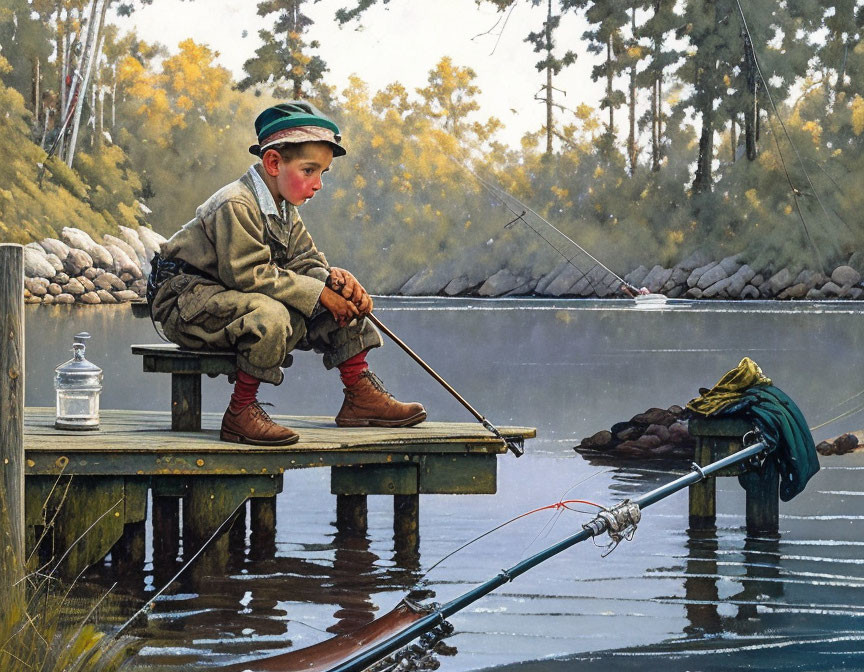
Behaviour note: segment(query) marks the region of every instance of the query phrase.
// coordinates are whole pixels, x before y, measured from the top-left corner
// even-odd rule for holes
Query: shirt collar
[[[270,191],[259,172],[258,168],[258,164],[253,164],[249,169],[256,200],[261,211],[266,215],[273,215],[287,220],[287,211],[286,204],[283,200],[281,211],[277,206]]]

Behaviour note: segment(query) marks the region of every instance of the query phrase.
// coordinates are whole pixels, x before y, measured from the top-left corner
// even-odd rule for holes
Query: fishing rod
[[[523,441],[521,437],[504,437],[499,429],[480,413],[466,400],[429,365],[376,317],[373,313],[368,313],[366,317],[404,351],[452,395],[458,401],[489,431],[504,443],[517,458],[524,454]]]
[[[744,436],[744,438],[755,435],[758,441],[733,454],[704,466],[693,463],[689,473],[632,500],[627,499],[612,507],[601,511],[578,532],[522,561],[460,596],[441,606],[434,608],[399,633],[367,649],[358,655],[334,667],[329,668],[328,672],[361,672],[407,645],[416,638],[424,636],[431,642],[453,629],[445,620],[493,591],[547,560],[581,542],[607,533],[611,537],[606,556],[623,540],[631,540],[641,519],[641,510],[728,467],[739,465],[742,472],[751,467],[759,466],[772,450],[756,432]],[[417,609],[416,605],[403,600],[400,604]],[[409,647],[408,654],[416,653],[420,646]],[[431,637],[426,633],[436,633]]]

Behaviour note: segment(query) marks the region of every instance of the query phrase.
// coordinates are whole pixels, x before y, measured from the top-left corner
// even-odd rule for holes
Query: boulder
[[[740,261],[742,255],[736,254],[725,258],[718,263],[726,272],[728,276],[732,276],[741,268],[742,264]]]
[[[652,424],[647,427],[645,431],[645,435],[652,435],[658,437],[661,443],[665,443],[669,441],[671,437],[670,431],[665,425],[659,424]]]
[[[121,281],[128,285],[131,282],[135,279],[130,273],[125,272],[118,275]]]
[[[864,294],[864,290],[860,287],[853,287],[847,291],[847,298],[854,300],[859,300]]]
[[[77,276],[76,280],[84,287],[85,291],[90,292],[95,291],[95,286],[93,282],[85,276]]]
[[[145,261],[149,263],[155,254],[159,252],[161,245],[167,240],[151,229],[140,225],[137,230],[138,236],[145,249]]]
[[[54,282],[60,285],[64,285],[68,283],[70,277],[64,272],[62,272],[57,274],[54,278]]]
[[[506,293],[504,296],[527,296],[532,294],[536,287],[538,280],[535,278],[530,278],[518,286]]]
[[[71,248],[68,255],[64,260],[64,271],[71,276],[77,276],[82,274],[84,270],[94,265],[92,258],[86,251],[76,248]]]
[[[643,286],[645,277],[648,275],[649,271],[644,265],[640,265],[624,277],[624,280],[628,283],[638,288]]]
[[[444,293],[448,296],[455,296],[462,293],[471,286],[470,282],[466,276],[460,276],[450,281],[444,289]]]
[[[75,301],[75,297],[68,293],[61,293],[55,297],[55,303],[60,304],[73,304]]]
[[[845,454],[853,451],[859,446],[859,439],[853,434],[844,434],[836,439],[834,442],[834,450],[835,454]]]
[[[669,295],[667,294],[676,288],[681,288],[679,294],[682,293],[687,286],[686,283],[689,276],[689,272],[679,267],[675,267],[664,285],[660,288],[660,292]]]
[[[147,280],[142,278],[133,282],[128,288],[133,291],[137,293],[140,298],[146,296]]]
[[[441,266],[424,269],[413,276],[400,288],[398,293],[407,296],[427,296],[436,295],[449,281],[451,277],[449,273]]]
[[[70,248],[66,243],[54,238],[46,238],[39,242],[40,246],[44,249],[46,253],[55,254],[62,262],[69,255]]]
[[[547,293],[547,289],[549,285],[561,273],[570,266],[568,262],[564,261],[557,265],[552,270],[541,277],[536,286],[535,291],[538,294],[543,295]]]
[[[666,269],[659,265],[655,265],[643,280],[642,284],[652,293],[658,292],[672,275],[673,269]]]
[[[149,259],[147,256],[147,251],[138,234],[135,230],[121,225],[119,227],[120,235],[125,242],[134,250],[137,257],[142,264],[142,269],[145,262],[149,267]]]
[[[84,287],[77,278],[71,278],[68,283],[64,287],[64,293],[70,294],[74,296],[79,296],[83,295],[86,291]]]
[[[30,292],[31,296],[40,297],[48,293],[48,287],[50,284],[47,279],[41,278],[24,278],[24,288]],[[41,281],[44,281],[44,285]]]
[[[840,287],[857,285],[861,280],[861,274],[853,268],[847,265],[843,265],[836,268],[831,275],[831,281]]]
[[[705,265],[699,267],[693,270],[688,277],[687,284],[690,288],[696,287],[702,275],[713,267],[717,266],[717,262],[713,261]]]
[[[830,281],[821,287],[821,291],[824,297],[839,297],[844,293],[844,289],[833,282]]]
[[[699,278],[695,286],[703,290],[703,295],[705,290],[720,281],[728,278],[729,274],[722,265],[718,263],[705,271]]]
[[[687,272],[688,274],[700,267],[704,267],[712,262],[712,258],[706,253],[701,250],[697,249],[676,266]]]
[[[104,269],[98,269],[92,266],[84,270],[83,275],[89,279],[92,280],[100,275],[105,272]]]
[[[34,296],[30,295],[32,296],[26,297],[25,296],[25,301],[24,299],[25,304],[37,304],[42,303],[42,297]]]
[[[79,229],[72,227],[64,227],[61,233],[63,237],[72,247],[83,250],[89,254],[92,260],[92,265],[107,269],[111,268],[113,264],[113,260],[109,252],[101,245],[97,243],[85,232]]]
[[[808,285],[804,283],[798,283],[787,288],[780,293],[777,298],[780,299],[799,299],[804,298],[812,287],[808,287]]]
[[[651,408],[646,411],[632,417],[629,422],[642,425],[661,425],[667,427],[677,420],[676,415],[671,411],[667,409],[657,408]]]
[[[814,289],[809,290],[806,296],[807,299],[812,300],[821,300],[825,298],[824,294],[821,290],[817,288],[812,288]]]
[[[681,296],[685,291],[686,285],[677,285],[668,290],[664,290],[665,295],[669,298],[677,298]]]
[[[659,437],[646,433],[633,441],[634,446],[647,451],[651,451],[661,445],[662,441]]]
[[[685,296],[686,298],[699,299],[702,297],[702,291],[696,287],[691,287],[686,291]]]
[[[761,284],[765,282],[764,274],[758,273],[748,282],[758,289]]]
[[[55,283],[50,283],[47,288],[48,294],[55,296],[63,293],[63,289],[59,284]]]
[[[115,299],[119,302],[135,301],[139,298],[137,293],[131,290],[127,290],[115,291],[111,292]]]
[[[85,293],[77,297],[77,301],[83,304],[93,305],[101,303],[100,299],[95,292],[85,292]]]
[[[573,266],[568,264],[552,281],[547,284],[545,289],[544,294],[550,296],[560,296],[570,293],[571,288],[583,278],[583,272]]]
[[[478,295],[486,297],[494,297],[503,295],[526,283],[526,278],[514,275],[509,269],[502,269],[497,272],[488,278],[478,290]]]
[[[93,282],[94,286],[99,289],[119,291],[126,290],[126,285],[117,276],[110,272],[106,272],[94,278]]]
[[[125,240],[110,234],[104,234],[102,244],[110,251],[109,246],[113,245],[122,249],[127,256],[133,261],[139,264],[138,258],[138,254],[134,248],[127,242]]]
[[[24,269],[25,278],[53,278],[57,272],[54,267],[50,264],[46,258],[44,250],[37,250],[31,247],[24,247],[23,253]]]
[[[63,272],[64,268],[63,263],[60,258],[53,254],[49,253],[45,255],[45,257],[47,262],[52,265],[55,271],[55,274]]]
[[[601,447],[606,446],[612,442],[612,434],[607,430],[601,430],[590,437],[583,439],[582,444],[583,446],[594,447]]]
[[[730,281],[726,289],[730,296],[735,297],[739,297],[744,288],[755,276],[755,271],[749,266],[744,263],[729,279]]]
[[[776,296],[777,295],[792,284],[795,277],[789,268],[783,268],[772,276],[767,282],[772,296]]]
[[[98,297],[103,304],[114,304],[118,303],[117,299],[109,292],[101,289],[96,291]]]
[[[44,305],[50,305],[54,303],[55,303],[55,296],[49,293],[42,297],[41,302]]]
[[[112,255],[112,266],[114,274],[119,276],[122,274],[127,273],[134,279],[142,278],[143,274],[137,262],[132,259],[123,249],[116,245],[110,244],[105,248]]]
[[[705,288],[702,293],[702,298],[717,298],[722,294],[726,294],[731,281],[731,278],[726,277]]]

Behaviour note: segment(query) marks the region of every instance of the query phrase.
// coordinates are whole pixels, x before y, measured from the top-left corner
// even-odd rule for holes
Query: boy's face
[[[333,159],[333,151],[327,143],[321,142],[305,143],[301,155],[289,161],[284,161],[276,150],[266,152],[263,158],[264,167],[267,173],[275,178],[276,186],[279,195],[293,205],[299,206],[311,199],[318,190],[322,188],[322,174],[328,170]]]

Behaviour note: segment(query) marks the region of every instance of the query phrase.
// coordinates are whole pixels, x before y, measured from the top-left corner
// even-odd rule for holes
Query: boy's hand
[[[360,314],[357,306],[329,288],[325,287],[319,297],[320,302],[333,316],[340,327],[344,327]]]
[[[334,292],[336,292],[356,306],[360,315],[365,315],[371,313],[373,308],[373,303],[369,294],[350,272],[344,269],[332,267],[330,273],[330,285]]]

